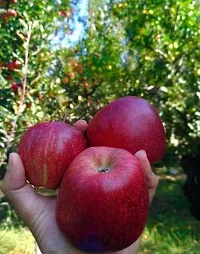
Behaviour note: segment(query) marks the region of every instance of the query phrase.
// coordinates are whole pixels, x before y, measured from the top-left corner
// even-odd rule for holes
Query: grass
[[[147,224],[143,234],[141,246],[138,254],[167,254],[171,253],[176,254],[196,254],[200,253],[200,222],[194,219],[190,214],[188,202],[181,192],[181,188],[184,181],[184,177],[181,173],[175,176],[170,175],[168,170],[166,173],[161,170],[157,169],[157,173],[160,174],[160,180],[156,195],[151,206]],[[4,210],[4,215],[1,210],[2,203],[0,198],[0,221],[1,225],[0,230],[0,254],[14,254],[35,253],[34,239],[28,229],[24,226],[20,226],[21,222],[12,211],[9,214],[6,218],[5,208],[9,211],[11,210],[5,207]],[[3,219],[1,224],[2,215],[4,216],[4,221]],[[6,228],[5,225],[9,225]]]
[[[30,231],[25,228],[21,227],[22,228],[14,229],[1,229],[0,232],[0,254],[35,254],[35,243],[34,239],[31,234]]]
[[[151,206],[147,225],[144,231],[142,239],[142,243],[140,249],[139,254],[166,254],[170,253],[177,254],[195,254],[200,253],[200,222],[194,219],[191,215],[189,210],[189,206],[187,200],[183,195],[181,190],[184,180],[184,175],[179,175],[175,177],[167,175],[161,175],[159,184],[156,195]]]

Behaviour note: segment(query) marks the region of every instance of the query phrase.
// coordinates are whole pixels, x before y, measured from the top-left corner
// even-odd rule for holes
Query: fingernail
[[[11,170],[13,166],[13,155],[11,152],[9,155],[8,166],[8,170]]]
[[[143,154],[144,155],[146,159],[148,159],[147,154],[145,150],[142,150]]]
[[[146,156],[146,154],[145,150],[138,150],[140,151],[136,152],[136,154],[140,153],[138,154],[144,154],[142,155]]]

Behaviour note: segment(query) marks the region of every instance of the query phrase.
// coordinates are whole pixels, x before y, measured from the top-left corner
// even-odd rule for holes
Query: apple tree
[[[200,6],[198,1],[136,1],[127,0],[123,1],[111,1],[96,10],[93,5],[90,13],[86,36],[79,44],[79,49],[76,53],[82,69],[76,80],[77,88],[82,89],[84,93],[80,100],[80,104],[73,107],[79,111],[79,105],[83,106],[89,103],[91,112],[92,105],[95,105],[94,110],[113,99],[127,95],[133,95],[142,96],[156,106],[164,122],[166,128],[168,148],[172,148],[172,154],[179,155],[190,152],[195,151],[199,143],[200,131],[200,82],[199,78],[200,74],[200,63],[199,59],[200,37],[199,23],[200,17]],[[85,87],[81,88],[81,82]]]
[[[63,91],[61,87],[57,85],[58,81],[57,78],[51,76],[52,69],[58,64],[56,52],[52,50],[53,45],[52,42],[57,35],[61,30],[68,29],[67,21],[70,17],[72,11],[67,0],[60,2],[50,1],[25,1],[21,2],[13,1],[1,1],[0,18],[1,39],[0,50],[0,80],[1,84],[0,91],[0,143],[1,165],[5,163],[6,154],[9,150],[14,148],[18,141],[19,136],[28,126],[37,122],[59,118],[63,117],[65,110],[63,106],[66,99],[62,100],[61,95]]]
[[[0,78],[1,82],[0,95],[0,143],[1,161],[5,162],[7,150],[15,149],[20,135],[29,126],[39,121],[60,120],[72,122],[80,118],[89,119],[100,107],[114,99],[127,95],[133,95],[142,96],[157,107],[166,127],[168,147],[172,149],[177,155],[191,151],[195,151],[200,133],[200,121],[199,102],[200,96],[199,41],[200,33],[198,24],[200,17],[200,7],[198,1],[152,1],[133,1],[129,0],[119,1],[99,1],[97,6],[92,0],[89,10],[80,21],[85,29],[82,37],[76,43],[68,45],[69,39],[74,37],[74,23],[80,10],[78,1],[71,1],[71,7],[67,0],[59,1],[47,1],[37,2],[32,0],[11,4],[12,1],[2,1],[0,23],[2,43],[0,45]]]

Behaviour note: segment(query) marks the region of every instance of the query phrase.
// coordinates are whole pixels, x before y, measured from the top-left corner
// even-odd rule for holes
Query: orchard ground
[[[144,232],[139,254],[166,254],[170,253],[177,254],[195,254],[199,253],[200,245],[200,222],[194,219],[190,214],[189,209],[189,205],[181,190],[186,176],[182,174],[182,170],[173,171],[168,168],[163,167],[161,168],[157,168],[156,171],[160,178],[159,186],[155,197],[151,206],[147,225]],[[35,253],[35,248],[34,239],[30,232],[15,214],[7,203],[6,199],[1,192],[0,207],[0,222],[1,226],[0,233],[0,254]],[[172,171],[177,174],[173,176]]]

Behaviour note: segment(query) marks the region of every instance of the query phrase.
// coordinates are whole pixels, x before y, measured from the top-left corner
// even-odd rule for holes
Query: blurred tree
[[[199,142],[200,132],[200,113],[199,109],[200,103],[200,62],[199,58],[200,38],[200,32],[198,24],[200,17],[200,7],[197,1],[147,1],[128,1],[113,1],[103,6],[98,12],[90,14],[90,25],[88,31],[87,37],[81,44],[83,71],[82,75],[87,77],[88,82],[94,87],[93,81],[95,80],[95,88],[92,93],[92,97],[91,101],[95,101],[95,105],[107,102],[114,98],[126,95],[136,95],[144,97],[157,107],[166,126],[168,145],[178,154],[187,153],[195,150]]]
[[[39,121],[50,120],[63,114],[62,110],[60,106],[64,101],[61,102],[60,97],[63,90],[56,85],[58,81],[56,78],[52,83],[51,70],[57,62],[56,52],[52,51],[52,41],[57,34],[60,33],[60,28],[65,29],[67,25],[63,16],[63,11],[69,11],[69,2],[66,0],[61,3],[55,3],[55,1],[44,1],[40,2],[34,1],[26,1],[20,2],[14,5],[9,4],[0,10],[0,28],[1,32],[0,55],[0,80],[1,84],[0,91],[0,137],[1,165],[6,157],[6,153],[11,144],[17,144],[18,137],[28,126]],[[4,19],[2,15],[8,15],[11,8],[17,14]],[[28,41],[28,34],[31,36],[29,43]]]
[[[104,6],[105,5],[107,1],[105,0],[91,0],[89,1],[90,3],[90,8],[93,12],[94,11],[98,10],[98,8]]]
[[[29,126],[39,121],[60,120],[66,119],[71,122],[79,118],[89,119],[96,111],[106,103],[116,98],[127,95],[133,95],[142,96],[157,107],[166,127],[168,147],[173,149],[173,153],[180,154],[195,151],[200,135],[200,55],[200,32],[199,28],[200,14],[200,7],[197,1],[186,0],[170,1],[134,1],[130,0],[102,2],[91,1],[89,13],[84,13],[82,21],[85,26],[85,32],[81,41],[68,45],[69,39],[75,37],[76,28],[73,24],[80,12],[75,7],[75,2],[80,3],[80,1],[72,1],[71,6],[67,0],[37,2],[28,0],[12,5],[2,6],[0,12],[0,26],[1,34],[0,53],[0,108],[0,150],[2,159],[4,163],[7,144],[11,145],[11,150],[16,148],[20,134]],[[27,43],[27,35],[31,25],[31,36],[28,48],[29,57],[27,74],[25,66]],[[27,75],[26,89],[24,89],[24,80]],[[15,10],[9,13],[10,9]]]

